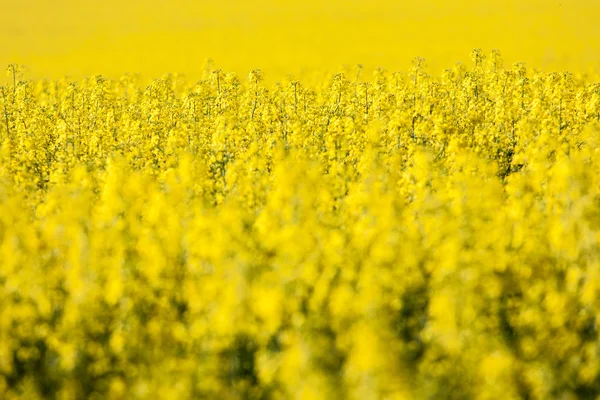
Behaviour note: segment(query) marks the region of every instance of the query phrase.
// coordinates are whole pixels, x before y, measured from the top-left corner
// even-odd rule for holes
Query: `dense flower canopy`
[[[597,76],[531,70],[521,63],[505,68],[498,52],[473,51],[470,66],[459,64],[436,76],[429,75],[424,59],[415,59],[411,71],[390,73],[382,69],[367,77],[360,66],[318,79],[303,75],[267,85],[258,69],[245,78],[210,67],[198,83],[171,74],[144,86],[131,75],[114,80],[97,76],[81,80],[26,80],[17,65],[9,66],[9,84],[0,88],[0,397],[5,398],[417,398],[582,398],[600,392],[600,341],[598,335],[600,272],[600,87]]]

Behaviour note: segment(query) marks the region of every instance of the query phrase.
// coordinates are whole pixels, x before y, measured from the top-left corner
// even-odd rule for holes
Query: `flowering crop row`
[[[10,65],[11,83],[0,88],[0,398],[8,398],[391,398],[585,398],[600,393],[599,289],[600,285],[600,90],[599,77],[535,71],[518,64],[504,69],[498,51],[487,55],[475,49],[470,68],[460,64],[434,77],[419,58],[405,74],[380,70],[366,78],[360,66],[320,79],[303,76],[265,86],[261,71],[254,69],[246,80],[220,70],[209,71],[198,83],[171,74],[144,86],[130,75],[112,81],[98,76],[78,81],[25,81],[18,66]]]

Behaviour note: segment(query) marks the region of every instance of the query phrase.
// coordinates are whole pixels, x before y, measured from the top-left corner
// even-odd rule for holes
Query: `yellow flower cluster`
[[[0,87],[0,398],[134,398],[249,398],[409,399],[414,398],[506,399],[587,398],[600,392],[600,150],[600,87],[597,76],[535,71],[519,64],[504,69],[499,53],[474,50],[470,66],[459,64],[436,76],[429,75],[423,59],[415,59],[412,70],[392,74],[381,69],[366,78],[360,66],[318,79],[306,75],[267,85],[258,69],[244,79],[220,70],[209,70],[198,83],[171,74],[144,86],[131,75],[113,81],[97,76],[79,81],[26,81],[17,66],[9,66],[10,84]]]

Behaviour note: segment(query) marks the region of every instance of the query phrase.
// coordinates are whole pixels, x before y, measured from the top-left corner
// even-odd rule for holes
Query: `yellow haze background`
[[[202,1],[180,0],[112,0],[96,1],[74,0],[1,0],[0,5],[0,66],[18,62],[28,67],[28,77],[84,76],[94,74],[113,76],[126,72],[138,72],[145,76],[156,76],[168,72],[182,72],[193,78],[201,75],[207,58],[211,58],[217,67],[242,73],[261,67],[270,78],[316,69],[335,69],[343,65],[363,64],[369,68],[384,66],[387,70],[406,69],[415,56],[424,56],[434,74],[458,61],[468,61],[468,54],[473,48],[500,49],[507,63],[524,61],[537,68],[584,70],[595,69],[600,63],[600,0],[539,0],[381,1],[336,0],[331,1],[233,0]]]

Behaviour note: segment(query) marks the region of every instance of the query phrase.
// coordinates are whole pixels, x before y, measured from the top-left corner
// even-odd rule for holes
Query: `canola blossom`
[[[171,73],[146,85],[130,74],[115,80],[97,76],[76,80],[28,80],[18,65],[9,65],[7,84],[0,87],[0,398],[184,399],[188,398],[261,399],[501,399],[590,398],[600,393],[600,185],[600,76],[535,70],[520,63],[505,67],[499,52],[472,51],[471,61],[432,75],[420,57],[409,71],[394,72],[378,69],[367,75],[360,66],[321,76],[301,75],[267,84],[260,69],[244,77],[209,66],[199,82]]]

